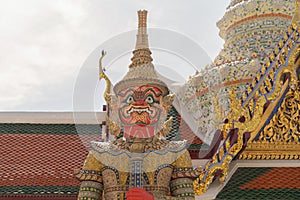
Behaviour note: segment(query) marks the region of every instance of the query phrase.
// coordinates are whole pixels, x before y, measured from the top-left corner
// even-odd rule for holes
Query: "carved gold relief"
[[[284,99],[277,111],[270,121],[268,125],[265,126],[263,130],[258,137],[253,139],[255,140],[252,143],[248,144],[246,150],[240,155],[240,159],[300,159],[300,101],[299,78],[298,81],[298,87],[293,89],[291,87],[286,94]]]
[[[224,140],[218,151],[206,165],[205,169],[194,183],[195,194],[198,195],[205,193],[208,187],[214,179],[216,174],[221,174],[219,181],[224,182],[228,173],[229,164],[232,160],[241,150],[244,144],[244,133],[251,133],[250,141],[247,145],[247,149],[238,157],[242,159],[300,159],[300,131],[299,122],[300,124],[299,110],[300,106],[299,85],[294,83],[300,84],[295,72],[299,66],[299,61],[295,62],[299,57],[299,29],[293,24],[284,39],[279,42],[280,51],[271,54],[270,59],[267,59],[262,67],[261,74],[257,75],[252,85],[248,85],[247,91],[242,94],[242,101],[238,100],[234,92],[234,87],[230,92],[230,111],[226,117],[226,122],[221,129],[224,133]],[[228,131],[233,129],[237,130],[237,141],[232,144],[227,136]],[[281,105],[277,112],[268,124],[269,118],[280,103]],[[282,75],[288,72],[292,77],[289,79],[282,80]],[[214,99],[214,106],[218,110],[218,103]],[[255,139],[259,134],[259,140]],[[284,101],[281,103],[283,97]]]

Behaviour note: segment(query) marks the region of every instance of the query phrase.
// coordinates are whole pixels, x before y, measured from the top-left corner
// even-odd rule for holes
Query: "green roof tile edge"
[[[0,134],[44,134],[65,135],[76,135],[80,133],[81,134],[98,134],[100,135],[102,131],[101,126],[102,125],[96,124],[42,124],[22,123],[0,123]]]
[[[79,186],[0,186],[0,195],[17,194],[45,194],[45,195],[49,194],[53,194],[57,195],[62,194],[60,195],[73,194],[77,194],[79,190]]]
[[[274,168],[266,167],[253,168],[246,167],[244,168],[238,168],[237,170],[226,185],[218,195],[217,194],[216,200],[238,200],[242,199],[244,200],[257,199],[264,200],[279,199],[277,200],[286,199],[300,199],[300,189],[286,189],[282,188],[274,189],[240,189],[241,186],[248,183],[253,180]]]
[[[300,199],[300,189],[290,189],[286,188],[288,189],[259,189],[251,190],[253,189],[238,190],[234,192],[228,193],[222,195],[218,195],[216,199],[217,200],[252,200],[256,199],[261,200],[293,200]]]

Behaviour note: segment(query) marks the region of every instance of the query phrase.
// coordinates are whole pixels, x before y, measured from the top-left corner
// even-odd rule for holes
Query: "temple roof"
[[[11,124],[5,123],[0,125],[0,147],[1,151],[0,158],[1,162],[0,167],[0,198],[3,199],[5,195],[35,194],[52,196],[50,199],[55,199],[52,195],[68,195],[77,194],[79,187],[79,182],[74,178],[73,173],[74,169],[81,167],[88,152],[89,140],[98,140],[100,136],[98,130],[102,128],[98,125],[76,125],[80,129],[87,134],[78,136],[75,125],[73,124]]]
[[[5,115],[0,114],[0,158],[1,162],[0,167],[0,199],[4,199],[14,198],[10,195],[17,195],[20,199],[25,198],[19,195],[26,195],[26,198],[33,199],[76,199],[76,195],[79,189],[79,183],[73,175],[75,169],[80,169],[82,166],[89,150],[89,145],[90,141],[101,141],[102,125],[96,124],[78,124],[70,123],[70,117],[73,117],[67,113],[30,113],[26,112],[23,116],[22,113],[5,113]],[[190,148],[198,155],[198,151],[201,147],[203,141],[196,137],[183,121],[180,127],[178,122],[173,124],[173,131],[168,139],[186,139],[191,144]],[[177,111],[173,110],[173,115],[178,115]],[[184,132],[184,136],[177,135]],[[102,114],[97,114],[100,118],[101,119]],[[84,116],[89,115],[85,112]]]
[[[291,199],[289,200],[299,199],[300,191],[300,167],[268,167],[264,168],[252,167],[246,167],[244,168],[240,168],[236,171],[227,184],[218,195],[216,199],[219,200],[231,200],[242,199],[247,200],[258,199],[262,200],[269,199]]]

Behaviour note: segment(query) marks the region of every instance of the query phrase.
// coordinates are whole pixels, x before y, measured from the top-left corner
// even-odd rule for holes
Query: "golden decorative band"
[[[164,186],[152,185],[145,185],[141,187],[147,191],[158,191],[163,192],[167,194],[169,191],[169,187]],[[104,193],[114,192],[127,191],[130,189],[129,185],[120,185],[116,186],[113,186],[104,188]]]

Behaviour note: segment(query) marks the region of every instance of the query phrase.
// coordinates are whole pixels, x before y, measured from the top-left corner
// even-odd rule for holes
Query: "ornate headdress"
[[[147,25],[147,10],[139,10],[138,13],[138,31],[136,45],[135,49],[133,52],[133,56],[131,59],[132,62],[129,67],[129,70],[122,80],[115,85],[114,90],[116,94],[123,89],[131,86],[144,85],[152,85],[160,88],[164,94],[164,95],[168,93],[168,89],[165,83],[159,78],[159,74],[156,71],[152,63],[151,51],[150,51],[148,42]]]
[[[172,103],[174,99],[174,94],[170,94],[168,87],[161,79],[166,79],[156,71],[152,62],[151,52],[149,48],[147,30],[146,22],[147,16],[147,10],[139,10],[138,15],[139,20],[136,46],[133,52],[132,62],[129,67],[129,70],[122,80],[117,83],[116,84],[113,89],[116,95],[110,93],[111,82],[104,72],[102,66],[102,60],[106,53],[104,50],[99,61],[100,77],[105,79],[107,83],[107,87],[104,95],[105,99],[110,106],[111,116],[107,115],[107,119],[110,132],[113,136],[118,136],[121,132],[120,121],[120,113],[125,113],[126,117],[122,119],[124,124],[123,128],[129,127],[131,133],[132,127],[131,123],[135,123],[135,120],[139,120],[139,123],[151,123],[152,125],[147,127],[147,133],[150,137],[153,131],[156,131],[155,126],[160,128],[157,133],[154,133],[165,137],[170,131],[172,124],[172,117],[167,119],[161,116],[161,111],[159,107],[145,106],[146,111],[141,108],[141,105],[134,105],[133,103],[129,103],[120,107],[118,103],[118,94],[124,89],[136,86],[153,86],[159,89],[162,95],[160,100],[156,100],[158,101],[165,116],[172,106]],[[155,125],[157,116],[164,120],[158,120],[158,126]],[[126,109],[130,109],[132,114],[126,113]],[[132,119],[126,115],[133,115]],[[147,111],[146,115],[140,114]],[[120,112],[121,108],[125,112]],[[143,126],[136,125],[140,128]],[[145,101],[146,104],[150,102]],[[154,116],[148,116],[150,114]]]

